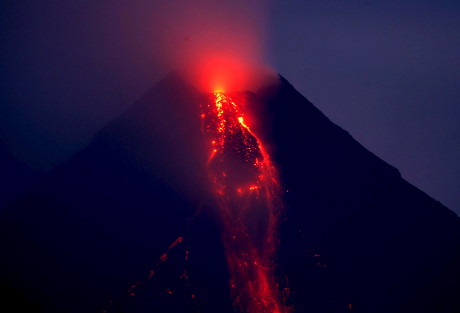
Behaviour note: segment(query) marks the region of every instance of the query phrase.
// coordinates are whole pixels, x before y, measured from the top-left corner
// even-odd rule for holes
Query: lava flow
[[[274,260],[277,249],[277,233],[281,206],[280,193],[280,186],[277,173],[260,139],[248,126],[243,110],[233,99],[222,92],[214,92],[201,108],[202,131],[209,143],[209,158],[207,164],[207,170],[219,209],[218,214],[222,228],[222,240],[225,248],[230,280],[231,295],[237,310],[246,313],[286,313],[290,311],[285,304],[284,295],[276,278]]]

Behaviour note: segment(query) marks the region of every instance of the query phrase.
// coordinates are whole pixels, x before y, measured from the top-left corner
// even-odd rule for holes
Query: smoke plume
[[[267,6],[263,1],[218,1],[203,0],[201,1],[173,1],[162,4],[155,13],[153,35],[156,41],[156,52],[159,62],[167,62],[171,67],[181,69],[188,79],[203,91],[228,91],[251,90],[257,88],[261,84],[268,71],[265,62],[265,53],[266,29],[268,17]]]

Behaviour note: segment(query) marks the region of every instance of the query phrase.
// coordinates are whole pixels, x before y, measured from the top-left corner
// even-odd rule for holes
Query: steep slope
[[[104,308],[108,299],[117,299],[114,311],[123,309],[128,312],[232,312],[228,287],[228,275],[214,215],[215,205],[209,195],[205,174],[206,153],[200,127],[200,104],[205,96],[181,80],[178,75],[172,73],[135,103],[131,109],[103,129],[85,149],[54,170],[37,189],[5,209],[0,218],[0,240],[4,255],[0,261],[1,279],[9,286],[22,289],[47,312],[95,312]],[[278,169],[284,193],[285,212],[280,232],[279,275],[287,278],[291,292],[288,302],[299,312],[457,312],[460,302],[456,296],[459,292],[460,222],[455,214],[402,179],[398,171],[365,149],[346,132],[331,122],[282,77],[278,86],[245,95],[257,121],[256,129],[269,145],[269,153]],[[145,278],[158,260],[165,260],[155,270],[155,276],[134,297],[125,297],[130,285]],[[181,240],[169,250],[166,249],[181,235]],[[184,270],[188,270],[186,284],[182,279]]]
[[[2,212],[0,220],[1,243],[3,251],[1,261],[1,279],[14,287],[25,289],[32,297],[40,299],[46,312],[95,312],[103,308],[108,300],[119,293],[123,293],[132,282],[148,272],[148,268],[183,231],[194,204],[189,188],[194,175],[198,172],[189,161],[193,153],[189,146],[198,146],[190,136],[176,130],[169,132],[167,128],[189,130],[195,127],[199,133],[199,123],[193,126],[194,120],[187,111],[195,107],[197,93],[172,75],[159,83],[122,116],[105,127],[86,148],[51,172],[41,184],[26,196],[8,207]],[[185,115],[173,113],[180,109]],[[194,189],[193,196],[200,192]]]
[[[368,151],[352,138],[348,133],[332,123],[283,78],[278,93],[266,101],[271,123],[271,137],[276,146],[274,158],[278,163],[285,188],[289,191],[286,196],[288,218],[281,239],[283,267],[287,269],[294,295],[293,299],[300,311],[327,312],[328,306],[333,310],[343,311],[349,305],[366,312],[455,312],[460,304],[456,295],[460,291],[459,286],[460,225],[458,217],[451,211],[402,179],[398,171]],[[311,255],[323,268],[318,274],[320,278],[312,280],[311,271],[305,269],[302,262]],[[305,300],[311,294],[311,301]]]

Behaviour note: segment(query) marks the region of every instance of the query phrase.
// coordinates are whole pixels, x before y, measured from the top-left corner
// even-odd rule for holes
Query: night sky
[[[335,1],[290,1],[271,1],[267,6],[268,18],[260,24],[267,23],[265,48],[269,65],[286,78],[334,122],[345,129],[364,146],[390,164],[398,168],[405,179],[460,214],[460,99],[460,2],[455,0],[419,1]],[[158,38],[158,26],[154,17],[159,11],[160,1],[135,0],[65,1],[16,1],[0,1],[0,118],[0,137],[14,156],[36,169],[47,170],[64,161],[88,143],[93,135],[109,121],[120,114],[170,70],[170,63],[162,60]],[[184,38],[190,36],[184,28]]]

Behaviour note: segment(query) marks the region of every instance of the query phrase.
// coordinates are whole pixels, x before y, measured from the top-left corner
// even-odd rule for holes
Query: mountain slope
[[[104,308],[107,301],[114,298],[122,299],[132,283],[145,277],[169,246],[181,235],[185,240],[169,252],[169,258],[140,296],[118,301],[119,307],[131,312],[168,310],[172,312],[232,312],[228,296],[228,277],[217,227],[213,220],[213,203],[209,196],[204,167],[206,160],[200,122],[200,104],[206,96],[184,82],[175,74],[171,74],[149,91],[125,113],[104,128],[85,149],[57,168],[31,193],[9,206],[0,217],[0,240],[5,255],[0,261],[1,279],[9,286],[22,289],[47,312],[95,312]],[[365,149],[346,132],[331,122],[284,79],[280,78],[279,84],[246,96],[258,121],[257,129],[269,144],[272,158],[279,170],[284,192],[285,214],[280,232],[279,262],[282,275],[287,277],[291,293],[288,301],[297,312],[456,312],[460,303],[456,296],[459,292],[460,222],[455,214],[402,179],[398,171]],[[190,270],[190,287],[172,278],[185,267]],[[197,301],[184,300],[191,291],[197,292]],[[178,291],[169,296],[169,284]],[[191,260],[183,259],[187,250]]]
[[[346,132],[333,124],[283,78],[282,84],[276,96],[268,100],[268,111],[271,115],[272,138],[276,145],[274,156],[279,166],[285,186],[289,191],[286,195],[288,221],[282,234],[281,246],[286,256],[284,268],[288,268],[293,290],[304,288],[310,278],[303,270],[302,261],[305,256],[298,247],[307,247],[316,251],[327,266],[329,280],[314,282],[323,285],[329,295],[328,304],[343,301],[342,308],[349,302],[367,312],[455,312],[459,307],[457,296],[459,289],[458,268],[460,251],[459,220],[454,213],[402,179],[398,171],[365,149]],[[314,307],[314,312],[323,312],[326,308]],[[296,233],[301,235],[298,241],[292,241]],[[307,292],[316,293],[314,284]],[[323,295],[319,294],[311,298],[321,299]],[[306,309],[309,301],[300,305]],[[299,302],[304,295],[299,293]]]

